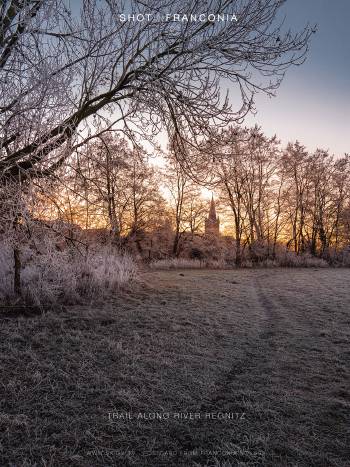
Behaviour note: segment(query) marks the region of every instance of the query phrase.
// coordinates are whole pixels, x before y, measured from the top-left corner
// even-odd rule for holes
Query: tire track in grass
[[[256,438],[247,437],[250,421],[245,419],[250,406],[255,406],[255,392],[261,383],[260,378],[262,373],[268,373],[269,369],[268,363],[274,358],[276,350],[275,338],[280,327],[281,315],[276,305],[266,294],[259,278],[254,277],[253,288],[257,298],[257,304],[264,316],[264,322],[256,335],[249,335],[239,344],[244,347],[244,351],[240,359],[235,361],[229,369],[215,384],[215,389],[202,403],[200,409],[201,413],[229,413],[236,416],[236,420],[223,426],[212,427],[210,422],[199,421],[194,425],[190,436],[182,440],[188,450],[197,445],[203,445],[204,439],[208,449],[214,450],[221,446],[230,446],[236,453],[234,457],[235,462],[244,462],[244,465],[263,465],[260,452],[265,452],[263,437],[258,425],[256,432]],[[249,380],[249,385],[245,386],[245,380]],[[253,312],[250,318],[254,317]]]
[[[275,338],[278,332],[281,327],[281,311],[279,311],[275,304],[268,295],[263,286],[260,278],[255,278],[256,292],[262,309],[265,315],[266,320],[265,325],[263,331],[260,336],[260,340],[265,341],[271,348],[275,350],[276,348]]]
[[[219,401],[223,400],[223,395],[227,395],[229,388],[233,385],[235,380],[249,371],[261,366],[265,362],[267,353],[271,358],[271,351],[276,352],[276,345],[275,338],[281,326],[281,316],[275,304],[267,295],[262,286],[260,279],[255,278],[254,284],[259,306],[265,315],[265,323],[254,339],[248,339],[244,342],[245,350],[243,358],[235,362],[224,376],[219,380],[215,391],[206,402],[207,403],[202,405],[202,410],[206,407],[216,406]]]

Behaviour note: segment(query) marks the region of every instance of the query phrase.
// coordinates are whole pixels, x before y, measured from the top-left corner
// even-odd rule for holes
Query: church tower
[[[205,234],[208,235],[212,235],[219,236],[220,232],[219,230],[220,222],[219,218],[216,214],[214,199],[212,194],[212,197],[210,205],[209,214],[207,219],[205,219]]]

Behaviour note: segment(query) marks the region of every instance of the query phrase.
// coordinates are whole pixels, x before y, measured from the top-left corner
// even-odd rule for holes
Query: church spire
[[[212,193],[212,197],[210,205],[209,214],[208,218],[211,220],[215,221],[217,217],[216,214],[215,202],[214,201],[213,195]]]
[[[205,233],[208,235],[220,236],[219,225],[220,227],[220,221],[216,214],[216,210],[215,205],[213,194],[212,193],[212,197],[209,210],[208,217],[205,221]]]

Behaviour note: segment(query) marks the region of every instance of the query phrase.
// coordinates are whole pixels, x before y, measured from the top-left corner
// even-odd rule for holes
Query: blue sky
[[[319,147],[329,149],[331,153],[341,155],[346,152],[350,153],[350,0],[288,0],[282,9],[286,16],[286,23],[294,30],[301,28],[308,22],[312,24],[318,23],[318,33],[313,35],[310,50],[306,61],[302,66],[290,68],[287,72],[285,79],[273,99],[263,95],[258,96],[256,100],[257,113],[256,117],[249,116],[246,120],[247,126],[258,122],[269,136],[275,134],[285,143],[290,140],[298,140],[312,151]]]

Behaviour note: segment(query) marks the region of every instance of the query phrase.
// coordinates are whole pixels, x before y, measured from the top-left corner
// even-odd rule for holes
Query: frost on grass
[[[313,272],[302,268],[260,269],[237,268],[225,271],[185,270],[182,277],[176,270],[148,272],[145,286],[134,291],[133,296],[124,294],[99,306],[75,306],[58,313],[51,312],[28,319],[5,319],[0,325],[0,363],[2,370],[0,428],[4,434],[2,438],[1,465],[24,466],[23,459],[31,466],[172,466],[300,466],[349,467],[348,440],[350,387],[348,381],[350,269],[323,268]],[[109,419],[109,412],[154,413],[206,413],[245,412],[244,420],[193,420]],[[178,455],[169,457],[166,465],[162,454],[165,449]],[[116,436],[121,457],[110,457],[116,450]],[[132,450],[135,456],[130,461],[123,454]]]

